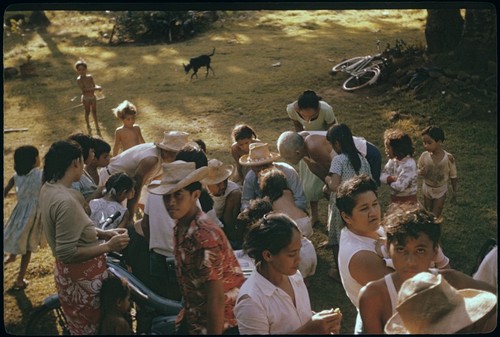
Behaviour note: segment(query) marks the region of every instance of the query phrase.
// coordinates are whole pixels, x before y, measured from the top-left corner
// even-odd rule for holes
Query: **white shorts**
[[[429,199],[438,199],[442,197],[446,194],[448,189],[448,185],[446,184],[443,185],[438,187],[431,187],[423,183],[422,186],[422,190],[423,196]]]

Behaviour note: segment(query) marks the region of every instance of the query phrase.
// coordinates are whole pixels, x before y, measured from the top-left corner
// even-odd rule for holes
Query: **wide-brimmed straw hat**
[[[165,131],[162,142],[155,142],[154,144],[158,147],[162,149],[177,152],[179,151],[189,142],[188,139],[189,134],[185,132],[179,131]]]
[[[219,183],[229,178],[233,172],[234,166],[232,165],[223,165],[223,163],[217,159],[210,159],[208,162],[208,172],[206,176],[201,182],[207,185],[214,185]]]
[[[179,160],[169,163],[162,164],[163,170],[163,174],[160,181],[155,181],[148,185],[149,192],[160,195],[169,194],[177,191],[195,182],[200,181],[206,176],[208,168],[206,166],[196,169],[196,164],[193,162],[187,162]]]
[[[239,158],[239,164],[246,166],[258,166],[274,162],[281,157],[278,153],[270,152],[269,148],[267,143],[251,143],[249,146],[249,155],[244,155]]]
[[[389,334],[449,334],[454,333],[474,323],[491,311],[497,302],[496,296],[492,293],[485,291],[473,289],[466,289],[458,290],[453,287],[440,275],[436,275],[426,272],[422,272],[407,280],[403,283],[398,295],[397,313],[391,317],[385,326],[385,332]]]

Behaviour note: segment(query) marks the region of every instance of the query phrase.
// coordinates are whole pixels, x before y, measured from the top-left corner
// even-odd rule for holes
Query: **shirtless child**
[[[115,137],[112,156],[116,156],[119,152],[120,148],[124,151],[136,145],[146,143],[142,135],[140,128],[135,122],[137,111],[136,106],[129,101],[125,100],[117,106],[113,111],[114,115],[122,121],[123,125],[115,130]]]
[[[77,78],[77,83],[82,92],[81,101],[84,107],[85,115],[85,119],[87,127],[88,133],[91,134],[91,128],[89,122],[89,115],[91,110],[94,121],[97,133],[100,134],[100,131],[97,119],[96,104],[97,98],[96,100],[95,91],[97,90],[101,90],[101,86],[95,85],[93,78],[90,74],[87,74],[87,64],[84,60],[80,60],[75,63],[76,70],[79,75]]]

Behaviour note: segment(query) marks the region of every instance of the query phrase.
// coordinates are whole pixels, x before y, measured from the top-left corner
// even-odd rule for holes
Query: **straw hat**
[[[385,332],[389,334],[447,334],[454,333],[474,323],[491,311],[497,302],[496,296],[490,292],[473,289],[466,289],[458,290],[453,287],[440,275],[436,275],[426,272],[422,272],[407,280],[402,284],[398,297],[397,313],[391,317],[385,326]]]
[[[147,188],[151,193],[159,195],[169,194],[177,191],[195,182],[200,181],[206,176],[208,168],[206,166],[196,169],[196,164],[193,162],[187,162],[179,160],[169,163],[162,164],[163,170],[163,175],[160,181],[157,180],[149,184]]]
[[[239,160],[239,164],[246,166],[258,166],[274,162],[281,157],[278,153],[269,152],[269,148],[267,143],[251,143],[249,146],[249,154],[241,156]]]
[[[165,131],[162,142],[155,142],[154,144],[161,149],[178,152],[180,150],[188,143],[188,138],[189,134],[185,132],[179,131]]]
[[[233,171],[234,167],[233,165],[223,165],[223,163],[217,159],[210,159],[208,162],[208,171],[207,175],[201,182],[207,185],[214,185],[219,183],[229,178]]]

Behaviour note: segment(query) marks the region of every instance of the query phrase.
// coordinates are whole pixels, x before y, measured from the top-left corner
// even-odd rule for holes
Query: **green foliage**
[[[123,12],[118,12],[116,16],[116,26],[118,39],[122,41],[132,41],[136,42],[143,41],[147,41],[172,42],[185,40],[191,38],[196,34],[205,30],[213,21],[217,20],[217,16],[215,12],[184,11],[127,11]]]

